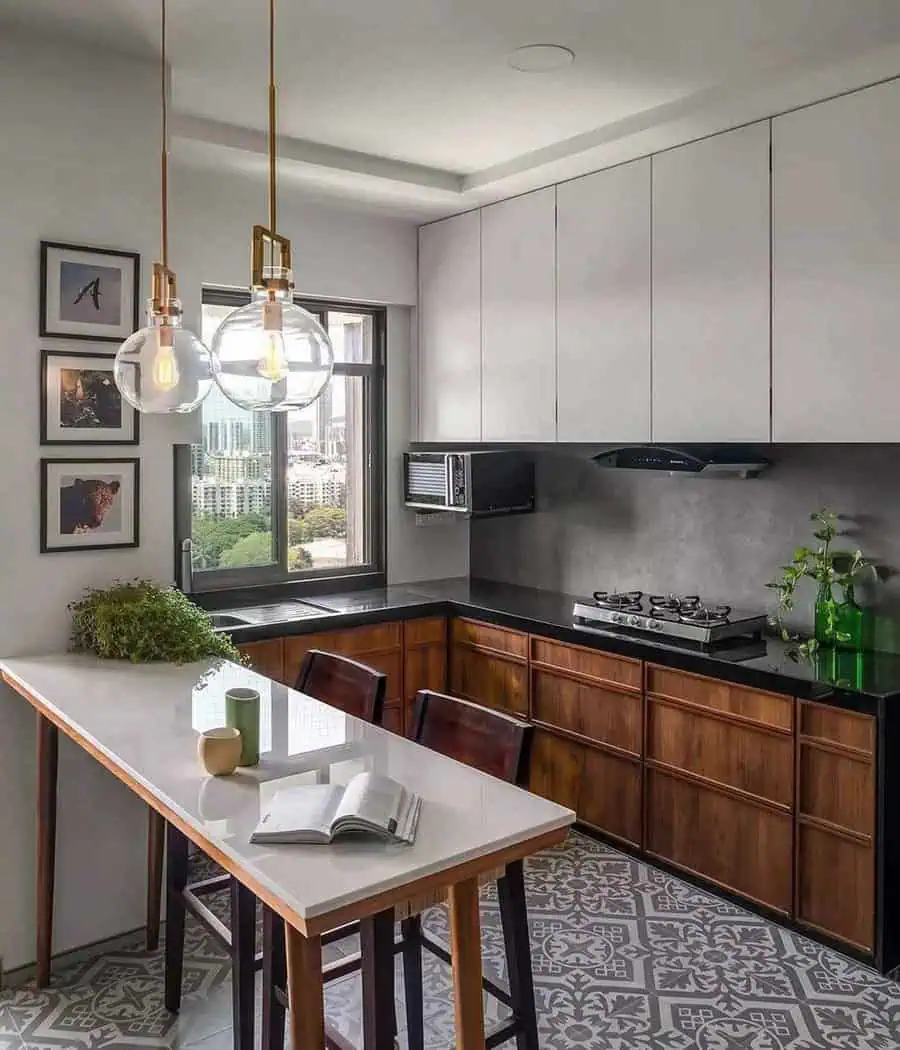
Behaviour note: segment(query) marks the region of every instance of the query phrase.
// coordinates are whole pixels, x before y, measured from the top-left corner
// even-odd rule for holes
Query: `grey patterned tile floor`
[[[820,1050],[900,1050],[900,986],[863,966],[574,832],[565,844],[529,861],[526,873],[541,1046],[547,1050]],[[81,962],[55,973],[52,989],[17,988],[0,994],[0,1050],[117,1050],[123,1048],[226,1050],[232,1046],[228,965],[219,946],[196,923],[188,924],[184,1006],[175,1018],[163,1009],[163,953],[147,954],[139,945]],[[426,1042],[429,1047],[453,1046],[452,989],[450,969],[428,956],[425,979]],[[359,978],[350,977],[328,986],[327,1015],[357,1045],[361,1045]],[[504,967],[496,894],[487,890],[482,901],[484,967],[502,975]],[[439,936],[447,936],[446,912],[438,907],[428,913],[426,925]],[[487,1005],[489,1021],[500,1016],[492,1003]]]

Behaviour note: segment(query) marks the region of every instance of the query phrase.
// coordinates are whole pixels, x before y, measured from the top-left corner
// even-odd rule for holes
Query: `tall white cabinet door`
[[[773,380],[774,439],[783,442],[894,442],[900,439],[897,389],[900,385],[900,132],[900,83],[891,82],[813,106],[773,120]]]
[[[650,248],[651,162],[644,159],[561,184],[557,191],[557,296],[558,440],[562,442],[645,442],[650,440]]]
[[[555,186],[551,187],[482,208],[482,324],[483,438],[487,441],[552,441],[556,440]]]
[[[422,441],[479,441],[481,437],[481,237],[480,212],[474,211],[421,227],[419,233],[418,438]]]
[[[678,148],[653,157],[653,264],[652,435],[656,442],[767,442],[770,437],[770,129],[768,120]]]

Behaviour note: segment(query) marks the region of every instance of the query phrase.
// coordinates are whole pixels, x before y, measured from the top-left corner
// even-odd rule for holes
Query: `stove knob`
[[[628,623],[632,626],[637,627],[640,623],[639,616],[633,615],[629,618]]]
[[[657,630],[661,629],[662,625],[659,621],[654,619],[650,619],[647,623],[647,628],[653,630]]]
[[[614,613],[611,618],[612,622],[620,624],[624,623],[626,618],[623,614],[619,613]]]

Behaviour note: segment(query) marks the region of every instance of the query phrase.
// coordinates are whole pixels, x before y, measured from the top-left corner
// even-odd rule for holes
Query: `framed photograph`
[[[41,524],[40,553],[137,547],[139,542],[140,461],[136,458],[87,460],[45,458],[40,461],[41,479]]]
[[[40,402],[40,440],[42,445],[84,444],[99,445],[139,444],[139,413],[124,399],[115,383],[112,358],[85,353],[44,350],[42,354]]]
[[[120,343],[139,327],[139,308],[140,256],[136,253],[42,241],[40,248],[40,313],[39,334],[45,337],[115,342]]]

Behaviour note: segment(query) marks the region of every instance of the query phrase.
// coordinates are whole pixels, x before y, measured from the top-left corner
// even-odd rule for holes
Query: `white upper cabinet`
[[[900,437],[897,389],[900,385],[900,122],[900,83],[891,82],[801,110],[773,120],[773,278],[773,439],[782,442],[896,442]]]
[[[768,120],[653,156],[653,260],[652,437],[655,442],[767,442],[770,438],[770,129]]]
[[[557,290],[558,441],[564,442],[645,442],[650,440],[650,265],[651,161],[644,159],[561,184],[557,192]]]
[[[482,432],[484,441],[539,442],[556,440],[556,357],[555,186],[486,207],[482,210]]]
[[[481,437],[481,212],[475,211],[424,226],[419,229],[418,437],[422,441],[479,441]]]

